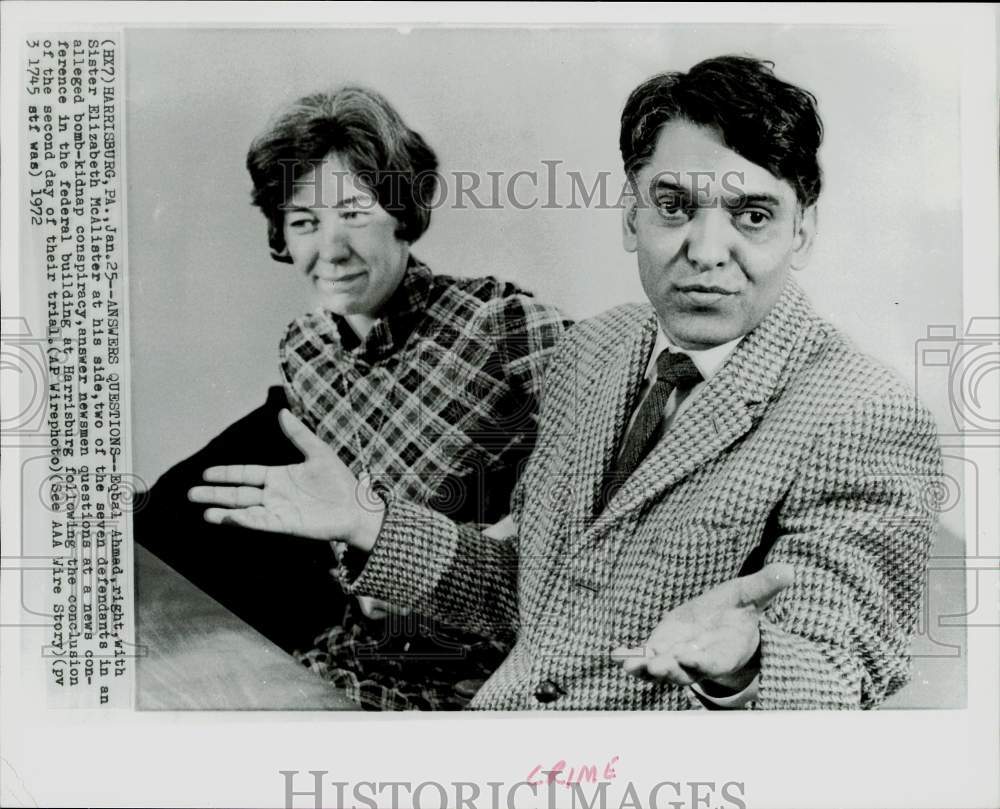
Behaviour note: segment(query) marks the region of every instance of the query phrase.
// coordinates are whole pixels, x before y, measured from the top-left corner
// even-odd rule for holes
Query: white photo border
[[[683,714],[423,716],[269,713],[222,714],[44,710],[38,685],[22,675],[21,636],[8,628],[1,629],[4,797],[27,805],[284,806],[284,781],[279,770],[327,770],[327,781],[503,781],[511,785],[524,779],[534,763],[598,764],[617,758],[617,778],[648,787],[660,781],[744,782],[746,807],[921,807],[998,805],[999,716],[997,687],[1000,635],[995,628],[970,629],[967,710],[828,714]],[[523,7],[426,4],[399,6],[288,4],[89,3],[3,4],[2,131],[4,144],[18,143],[19,49],[7,45],[40,28],[105,30],[133,26],[359,24],[443,24],[542,25],[559,22],[597,25],[622,21],[697,22],[739,21],[818,25],[907,23],[937,27],[942,37],[960,36],[965,43],[962,90],[964,314],[997,317],[997,250],[996,19],[993,7],[794,5],[649,6],[536,4]],[[2,205],[4,317],[16,314],[19,299],[18,250],[17,174],[9,146],[4,148]],[[981,502],[979,547],[985,572],[968,598],[997,604],[998,513]],[[3,503],[15,503],[13,496],[16,451],[4,458]],[[982,491],[1000,491],[995,464],[980,469]],[[22,516],[14,509],[4,509],[4,543]],[[2,391],[5,410],[18,401],[16,388]]]

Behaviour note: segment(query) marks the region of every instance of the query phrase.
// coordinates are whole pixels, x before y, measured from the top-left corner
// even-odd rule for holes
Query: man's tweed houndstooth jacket
[[[908,677],[908,642],[916,621],[934,520],[927,496],[939,480],[941,462],[934,424],[910,391],[815,314],[799,287],[790,280],[774,308],[689,403],[664,437],[604,509],[599,506],[602,478],[615,457],[636,401],[657,328],[649,305],[624,305],[577,325],[561,341],[546,376],[538,444],[522,477],[512,512],[518,531],[510,540],[490,540],[433,512],[404,502],[390,503],[379,539],[363,568],[343,571],[349,589],[436,614],[475,631],[517,639],[508,658],[475,697],[472,707],[483,709],[677,709],[701,707],[689,689],[627,677],[608,655],[613,648],[642,644],[664,612],[717,584],[774,560],[795,565],[796,582],[774,600],[762,619],[759,695],[751,707],[773,709],[873,707],[900,688]],[[556,685],[560,697],[543,705],[534,694],[546,680]]]

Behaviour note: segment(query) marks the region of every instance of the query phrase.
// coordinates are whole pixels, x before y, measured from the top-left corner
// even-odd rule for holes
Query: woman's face
[[[340,316],[358,315],[375,319],[397,288],[405,272],[409,254],[409,244],[396,236],[398,221],[378,204],[371,192],[359,183],[336,154],[331,154],[294,183],[292,195],[285,207],[283,228],[284,238],[294,266],[309,277],[318,293],[320,306]]]

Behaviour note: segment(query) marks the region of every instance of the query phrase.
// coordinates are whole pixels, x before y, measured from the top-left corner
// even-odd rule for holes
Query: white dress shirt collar
[[[658,325],[658,331],[646,370],[645,379],[651,383],[656,381],[657,373],[656,361],[663,350],[667,350],[688,355],[706,382],[714,376],[745,336],[738,337],[730,341],[708,349],[698,350],[683,349],[676,346],[665,333],[662,326]]]

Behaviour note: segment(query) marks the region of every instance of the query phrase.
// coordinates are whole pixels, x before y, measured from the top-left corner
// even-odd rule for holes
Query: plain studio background
[[[270,260],[264,217],[249,205],[250,179],[243,165],[249,143],[279,106],[308,93],[346,83],[364,84],[384,94],[437,151],[449,193],[413,252],[439,274],[494,275],[515,281],[578,319],[625,301],[644,300],[633,255],[623,252],[616,200],[623,182],[617,145],[619,114],[629,91],[652,74],[730,52],[774,60],[777,74],[815,93],[825,125],[818,238],[809,267],[797,276],[818,309],[868,351],[918,387],[945,432],[955,432],[944,369],[917,367],[917,344],[932,324],[962,327],[961,180],[958,58],[952,47],[910,30],[845,26],[644,26],[640,28],[487,29],[129,30],[126,37],[128,226],[133,396],[134,473],[148,483],[262,402],[268,385],[279,384],[277,345],[287,323],[308,307],[309,284],[288,266]],[[456,208],[455,172],[501,172],[501,192],[516,171],[538,172],[536,186],[522,176],[514,190],[532,209],[517,209],[503,193],[499,209]],[[954,664],[955,680],[931,676],[925,705],[964,704],[964,683],[954,649],[943,651],[927,636],[931,667]],[[565,208],[572,195],[568,172],[577,172],[589,188],[602,171],[608,173],[608,207]],[[955,502],[944,513],[936,551],[962,554],[962,504]],[[941,587],[962,612],[962,577],[953,573]],[[543,160],[557,163],[555,205],[548,207],[548,169]]]
[[[648,27],[636,29],[331,30],[129,31],[127,118],[129,242],[136,474],[149,482],[262,401],[267,385],[279,383],[277,345],[287,323],[307,307],[308,281],[269,258],[264,217],[249,205],[250,180],[243,164],[250,141],[283,102],[342,83],[360,83],[382,92],[437,151],[450,194],[413,252],[440,274],[497,275],[517,282],[580,318],[621,302],[644,299],[633,256],[621,248],[619,209],[541,209],[547,197],[545,160],[558,162],[557,204],[571,201],[570,171],[578,171],[589,188],[600,172],[609,172],[609,206],[614,204],[623,182],[617,143],[619,114],[629,91],[643,79],[664,69],[684,69],[713,54],[746,53],[775,61],[777,74],[816,93],[826,128],[818,239],[810,266],[797,276],[819,308],[869,352],[914,380],[914,345],[930,324],[961,323],[960,171],[957,67],[950,54],[931,51],[912,34],[855,28]],[[537,186],[524,176],[514,186],[520,202],[538,201],[534,208],[455,209],[454,172],[503,172],[501,191],[518,170],[539,172]],[[927,398],[943,423],[950,418],[944,389]]]

